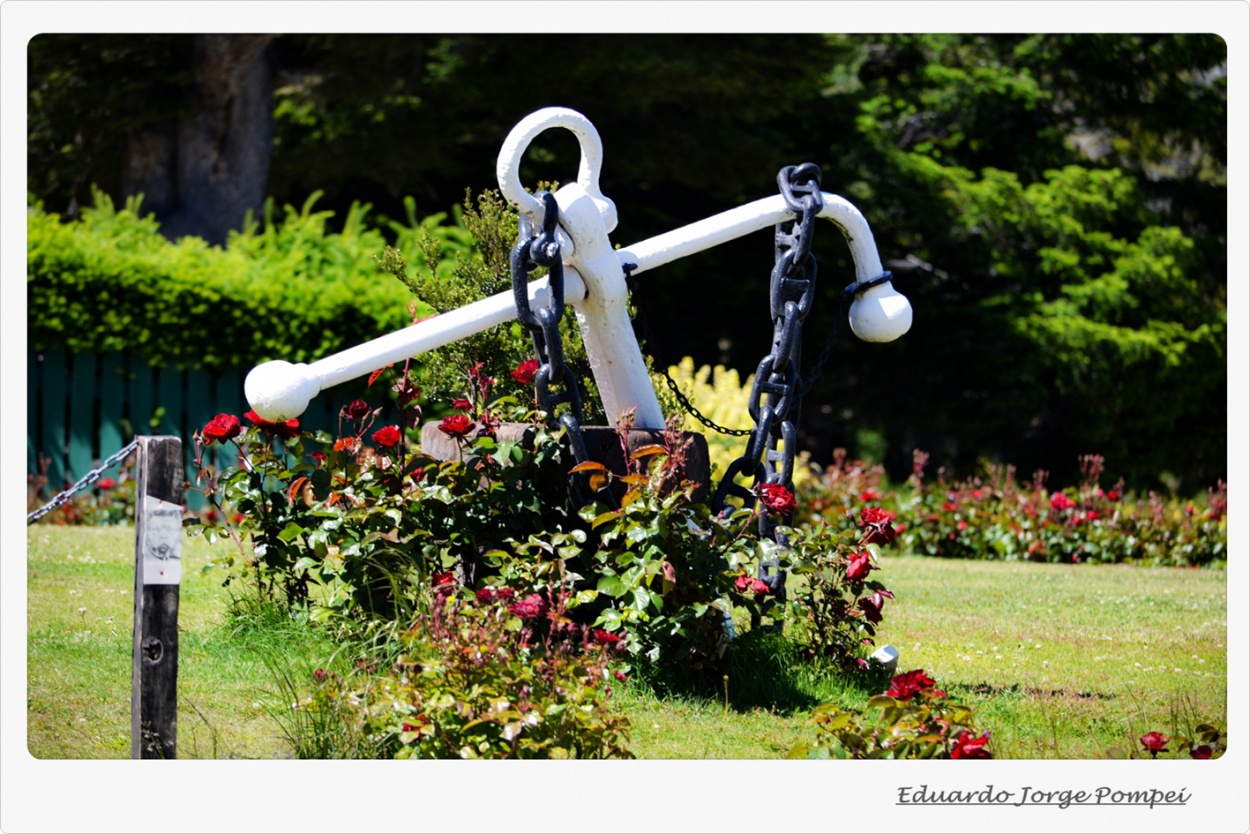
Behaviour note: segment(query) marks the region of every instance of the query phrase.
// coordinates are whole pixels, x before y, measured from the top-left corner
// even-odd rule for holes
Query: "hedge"
[[[32,201],[28,218],[28,300],[29,342],[35,351],[55,348],[102,353],[127,351],[156,365],[170,364],[213,371],[245,370],[272,358],[305,363],[409,324],[413,314],[428,315],[434,311],[422,303],[410,310],[414,300],[408,287],[379,270],[374,259],[389,243],[404,252],[412,268],[425,269],[420,242],[427,234],[438,240],[444,253],[437,268],[440,275],[453,267],[457,256],[473,257],[472,237],[460,222],[441,212],[419,220],[409,199],[407,224],[389,221],[368,222],[369,205],[353,204],[338,232],[327,229],[333,212],[312,210],[321,193],[314,193],[299,209],[286,205],[282,219],[275,219],[272,200],[265,205],[263,223],[250,218],[244,230],[231,236],[224,248],[211,247],[199,238],[187,237],[171,242],[161,236],[156,220],[140,213],[141,199],[131,198],[120,211],[104,193],[95,192],[95,205],[82,211],[80,219],[67,221]]]

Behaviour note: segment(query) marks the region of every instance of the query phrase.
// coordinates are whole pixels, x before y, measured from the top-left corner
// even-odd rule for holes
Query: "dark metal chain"
[[[588,454],[581,428],[583,413],[578,381],[570,367],[565,364],[562,338],[559,327],[564,315],[564,276],[557,233],[559,210],[555,197],[548,191],[536,195],[545,206],[541,233],[534,235],[530,218],[523,214],[520,221],[519,242],[512,250],[510,261],[513,293],[519,322],[530,331],[540,367],[534,378],[538,408],[546,413],[548,422],[553,429],[564,426],[576,464],[587,462]],[[528,292],[528,274],[537,267],[547,267],[549,301],[546,307],[531,308]],[[579,505],[588,503],[589,497],[581,487],[582,478],[572,476],[569,487]],[[561,403],[569,405],[567,411],[557,417],[556,410]]]
[[[112,455],[97,467],[90,471],[71,487],[58,494],[47,504],[28,515],[28,525],[38,520],[56,508],[69,501],[75,494],[98,481],[102,474],[116,464],[121,462],[138,448],[139,442],[137,438]]]
[[[810,312],[815,295],[816,262],[811,250],[815,222],[822,207],[819,167],[809,163],[781,168],[777,183],[788,208],[795,214],[793,219],[775,225],[775,261],[770,280],[770,311],[774,326],[772,347],[758,365],[747,408],[756,426],[749,433],[745,453],[730,465],[717,488],[713,503],[714,512],[724,512],[729,494],[741,498],[748,509],[758,500],[755,489],[762,485],[777,485],[793,491],[793,468],[797,444],[796,424],[804,389],[799,384],[802,323]],[[774,559],[759,566],[759,576],[779,598],[784,598],[785,574]],[[759,523],[760,534],[786,544],[771,513],[761,513]],[[754,483],[750,489],[734,481],[738,476],[751,476]]]

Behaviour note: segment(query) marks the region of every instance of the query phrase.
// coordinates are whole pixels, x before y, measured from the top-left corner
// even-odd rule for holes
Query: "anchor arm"
[[[265,420],[284,421],[302,414],[313,397],[326,388],[369,374],[388,365],[435,349],[514,319],[516,315],[515,300],[509,290],[350,348],[308,364],[275,360],[258,365],[249,372],[244,383],[244,393],[251,407]],[[585,297],[586,289],[581,277],[575,270],[565,269],[565,293],[568,300],[575,301]],[[547,281],[545,277],[529,283],[530,300],[537,306],[547,304]]]
[[[778,195],[758,200],[618,250],[617,255],[622,264],[635,264],[634,275],[793,218],[794,214],[787,206],[783,197]],[[852,331],[862,340],[872,342],[893,341],[908,331],[912,321],[912,311],[908,300],[887,282],[864,291],[851,305],[850,320]],[[831,220],[846,238],[854,262],[856,283],[863,283],[879,276],[882,272],[880,257],[867,221],[856,207],[840,196],[822,192],[822,208],[818,216]]]

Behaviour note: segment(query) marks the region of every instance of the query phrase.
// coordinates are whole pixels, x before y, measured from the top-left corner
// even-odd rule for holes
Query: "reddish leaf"
[[[383,372],[393,367],[393,363],[387,365],[372,372],[369,376],[367,386],[371,386]]]
[[[296,494],[300,493],[305,485],[309,483],[309,478],[305,476],[301,476],[293,481],[287,491],[288,504],[294,504]]]
[[[630,461],[635,461],[645,457],[660,454],[668,454],[668,450],[663,446],[654,444],[650,444],[638,448],[630,456]]]

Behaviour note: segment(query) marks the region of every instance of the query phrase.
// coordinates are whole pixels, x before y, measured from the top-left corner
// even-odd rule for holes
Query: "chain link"
[[[540,366],[534,380],[538,408],[546,413],[548,422],[553,429],[564,427],[576,465],[588,461],[588,453],[581,427],[584,418],[578,381],[571,368],[565,364],[562,337],[559,328],[564,315],[564,276],[557,233],[559,210],[556,198],[549,191],[536,195],[545,207],[541,232],[535,236],[529,216],[521,216],[518,243],[512,250],[510,259],[512,286],[518,321],[530,332]],[[528,274],[538,266],[548,269],[549,300],[546,307],[531,308],[528,292]],[[581,478],[574,474],[570,479],[570,493],[578,505],[589,503],[590,497]],[[568,410],[557,417],[556,410],[560,404],[568,404]]]
[[[745,453],[730,465],[715,492],[713,512],[725,512],[729,495],[739,497],[747,508],[754,507],[758,497],[754,490],[763,484],[779,485],[793,491],[793,469],[797,448],[797,421],[801,400],[808,387],[799,385],[802,322],[810,312],[815,295],[816,262],[811,250],[815,221],[823,205],[820,187],[821,172],[817,166],[807,163],[800,166],[784,166],[778,174],[778,187],[794,219],[776,224],[774,238],[775,263],[770,278],[770,312],[774,327],[771,349],[757,367],[747,409],[756,425],[749,433]],[[781,599],[785,599],[785,575],[776,559],[761,563],[757,575]],[[777,532],[778,525],[770,513],[761,513],[759,520],[759,532],[785,546],[785,537]],[[752,476],[752,489],[735,482],[738,476]]]
[[[112,455],[96,468],[90,471],[72,486],[58,494],[47,504],[27,515],[28,525],[38,520],[56,508],[66,503],[77,493],[98,481],[102,474],[113,466],[122,461],[137,449],[140,441],[136,438],[127,445]]]

